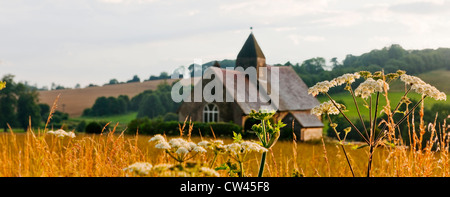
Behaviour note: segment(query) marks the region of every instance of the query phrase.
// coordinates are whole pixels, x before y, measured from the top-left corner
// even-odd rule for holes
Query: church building
[[[267,65],[265,56],[255,38],[252,32],[245,42],[236,59],[236,67],[242,67],[243,69],[254,68],[257,72],[257,79],[253,80],[247,73],[237,69],[229,69],[221,68],[217,63],[209,69],[215,77],[201,80],[195,86],[205,87],[212,80],[220,82],[223,87],[223,91],[214,91],[217,93],[222,93],[223,99],[221,102],[214,101],[208,102],[203,97],[201,102],[183,102],[178,110],[179,121],[184,121],[187,116],[193,121],[204,122],[232,122],[241,126],[247,132],[256,121],[248,117],[251,110],[258,110],[264,107],[264,105],[275,105],[276,113],[274,117],[275,121],[281,120],[288,126],[284,127],[292,132],[293,128],[298,140],[305,141],[318,139],[322,136],[323,124],[320,118],[314,115],[310,114],[310,110],[315,106],[320,104],[318,100],[307,93],[308,87],[297,74],[291,66],[273,66]],[[253,93],[262,91],[269,96],[268,102],[262,102],[259,98],[256,102],[248,98],[255,95]],[[275,78],[278,82],[276,86],[271,81],[274,70],[279,78]],[[234,96],[230,103],[229,94],[240,94],[246,97],[242,99],[238,96]],[[233,81],[232,86],[228,85],[229,80]],[[273,97],[274,90],[279,94]],[[259,88],[262,84],[264,88]],[[243,80],[239,81],[240,76]],[[276,100],[276,103],[270,103]],[[192,89],[191,95],[194,93]]]

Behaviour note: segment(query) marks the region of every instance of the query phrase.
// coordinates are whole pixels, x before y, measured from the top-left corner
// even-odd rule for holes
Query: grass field
[[[41,132],[35,134],[28,132],[26,133],[0,133],[0,177],[103,177],[143,176],[124,171],[125,168],[136,162],[146,162],[154,165],[176,165],[177,163],[161,150],[154,147],[154,143],[147,142],[153,136],[137,136],[114,133],[99,135],[78,134],[75,138],[63,139]],[[342,152],[336,143],[332,142],[320,143],[296,143],[290,140],[281,140],[269,151],[265,166],[264,176],[277,177],[303,176],[308,177],[347,177],[351,174]],[[448,153],[448,147],[443,146],[439,152],[426,148],[422,151],[412,151],[402,147],[391,148],[387,147],[380,147],[375,154],[372,172],[372,176],[385,177],[408,176],[450,176]],[[368,148],[355,149],[351,147],[356,145],[345,145],[356,176],[365,176]],[[251,153],[243,164],[246,176],[253,177],[257,175],[261,154],[257,153]],[[212,161],[213,153],[208,152],[198,155],[189,160],[190,165],[209,165]],[[226,154],[219,154],[213,166],[215,168],[228,161],[230,157]],[[218,175],[225,177],[229,176],[226,170],[217,170]],[[194,136],[189,140],[197,144],[201,139]],[[231,143],[233,139],[223,138],[225,144]]]

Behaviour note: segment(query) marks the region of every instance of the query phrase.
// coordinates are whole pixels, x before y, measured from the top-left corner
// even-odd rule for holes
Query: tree
[[[7,84],[5,88],[0,92],[0,124],[3,128],[6,133],[8,126],[6,125],[10,124],[12,126],[14,125],[16,118],[15,119],[16,115],[15,109],[17,105],[15,90],[16,85],[13,80],[14,76],[15,75],[7,75],[3,77],[2,81],[6,83]]]
[[[165,110],[159,98],[156,94],[146,94],[142,99],[139,110],[138,111],[138,117],[142,117],[146,116],[150,118],[152,118],[165,113]]]
[[[111,79],[108,84],[108,85],[119,84],[119,81],[116,79]]]
[[[134,75],[132,79],[127,81],[127,83],[138,82],[140,82],[140,78],[136,75]]]
[[[312,58],[304,61],[301,66],[301,71],[303,71],[305,75],[306,74],[317,74],[323,71],[324,71],[324,67],[326,66],[325,62],[326,62],[324,58],[320,57],[315,57],[317,58]]]
[[[38,104],[37,106],[38,100],[38,96],[37,92],[33,92],[20,95],[17,102],[17,119],[19,123],[22,127],[26,131],[29,126],[33,127],[37,127],[40,126],[41,119],[40,108]]]

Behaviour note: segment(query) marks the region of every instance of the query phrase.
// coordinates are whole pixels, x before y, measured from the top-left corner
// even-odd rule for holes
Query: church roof
[[[271,106],[269,109],[272,108],[277,109],[277,111],[285,111],[308,110],[321,103],[315,98],[307,93],[308,87],[298,75],[294,71],[291,66],[276,66],[278,67],[268,66],[268,72],[271,72],[272,68],[277,68],[279,72],[279,88],[277,91],[273,85],[271,92],[278,91],[279,93],[279,98],[278,106]],[[258,90],[257,85],[250,82],[244,75],[246,74],[239,71],[215,68],[212,68],[218,76],[222,71],[222,77],[217,78],[224,84],[226,90],[230,95],[232,92],[237,96],[244,96],[248,97],[252,92],[263,91],[267,90]],[[265,103],[255,102],[238,102],[239,98],[235,98],[235,100],[245,114],[249,114],[251,109],[259,110],[261,106],[265,105]],[[248,88],[237,88],[237,82],[234,83],[234,87],[230,87],[226,85],[226,81],[231,80],[235,81],[236,77],[241,77],[245,78],[245,83],[248,84]],[[258,81],[261,83],[267,83],[263,81]],[[269,98],[273,100],[277,98]],[[228,75],[225,73],[230,72]],[[271,104],[275,105],[276,103]]]
[[[243,46],[238,54],[237,58],[239,59],[240,58],[264,58],[265,60],[265,57],[260,47],[253,34],[252,32],[247,39]]]
[[[309,113],[310,112],[304,111],[295,111],[290,113],[297,119],[302,126],[303,127],[323,127],[324,125],[317,116]]]

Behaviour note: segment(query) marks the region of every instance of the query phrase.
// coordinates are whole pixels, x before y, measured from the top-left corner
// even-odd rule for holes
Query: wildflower
[[[267,152],[268,150],[257,143],[249,141],[243,141],[239,143],[234,143],[226,145],[225,148],[227,152],[233,155],[246,154],[252,152]]]
[[[336,103],[336,105],[340,108],[338,110],[331,100],[326,102],[325,102],[319,105],[314,107],[311,111],[311,114],[318,115],[316,116],[320,116],[323,114],[331,114],[336,115],[340,113],[339,110],[340,109],[346,109],[344,108],[346,107],[342,104]]]
[[[268,151],[267,149],[263,147],[259,144],[254,142],[249,141],[245,141],[241,143],[242,150],[243,149],[245,150],[243,151],[252,152],[264,152]]]
[[[193,148],[193,151],[203,153],[207,152],[206,149],[200,146],[195,146],[197,147]]]
[[[419,78],[414,76],[406,75],[408,74],[404,74],[399,78],[406,84],[411,85],[411,89],[422,95],[426,95],[435,99],[436,100],[446,100],[446,94],[442,92],[441,92],[435,87],[429,84],[428,84]]]
[[[361,98],[365,99],[369,97],[372,93],[377,92],[383,92],[384,86],[386,86],[388,90],[389,89],[389,85],[384,81],[380,79],[379,79],[375,81],[374,79],[370,78],[368,78],[368,79],[359,85],[357,89],[356,87],[355,94],[357,96],[361,96]]]
[[[183,162],[191,158],[196,154],[201,153],[205,153],[207,152],[205,148],[199,145],[202,144],[204,145],[207,143],[203,142],[202,142],[197,145],[196,143],[184,140],[183,138],[175,138],[171,139],[167,142],[165,138],[161,135],[157,134],[149,140],[149,142],[156,141],[156,143],[155,148],[162,149],[166,151],[170,156],[179,162]],[[188,155],[192,155],[189,158]]]
[[[6,86],[6,82],[0,81],[0,90],[5,88]]]
[[[58,129],[60,130],[52,131],[52,130],[47,132],[47,134],[55,135],[56,137],[61,138],[67,137],[71,138],[75,138],[76,136],[74,132],[67,132],[62,129]]]
[[[316,96],[320,93],[324,93],[328,92],[329,88],[333,87],[337,84],[335,83],[330,82],[326,80],[325,81],[319,82],[315,85],[312,87],[308,89],[308,94],[311,94],[312,96]]]
[[[136,162],[127,167],[122,170],[124,171],[133,172],[137,174],[144,175],[148,175],[150,171],[151,171],[153,167],[150,163],[144,162]]]
[[[220,174],[216,171],[210,168],[206,167],[200,167],[199,171],[204,173],[206,176],[213,177],[220,177]]]
[[[405,74],[402,74],[400,77],[401,81],[402,81],[409,85],[422,85],[427,84],[424,81],[417,77]]]
[[[435,99],[436,100],[446,100],[446,94],[442,92],[441,92],[436,88],[435,87],[430,85],[431,84],[416,84],[412,85],[411,89],[416,91],[417,93],[431,97]]]
[[[180,154],[185,154],[189,153],[189,150],[185,147],[179,147],[175,153]]]
[[[355,73],[348,73],[338,77],[332,80],[331,81],[330,83],[334,85],[332,86],[338,86],[344,84],[344,83],[349,84],[353,83],[355,80],[360,78],[362,76],[357,72]]]
[[[206,149],[213,150],[211,151],[218,152],[223,152],[224,148],[224,144],[222,140],[212,140],[210,141],[202,141],[198,143],[198,146],[200,146]]]
[[[166,141],[164,137],[162,135],[158,134],[156,135],[149,140],[149,142],[156,141],[157,142],[162,141]]]
[[[170,144],[165,141],[160,141],[159,143],[155,145],[155,148],[162,149],[171,149],[171,148]]]

